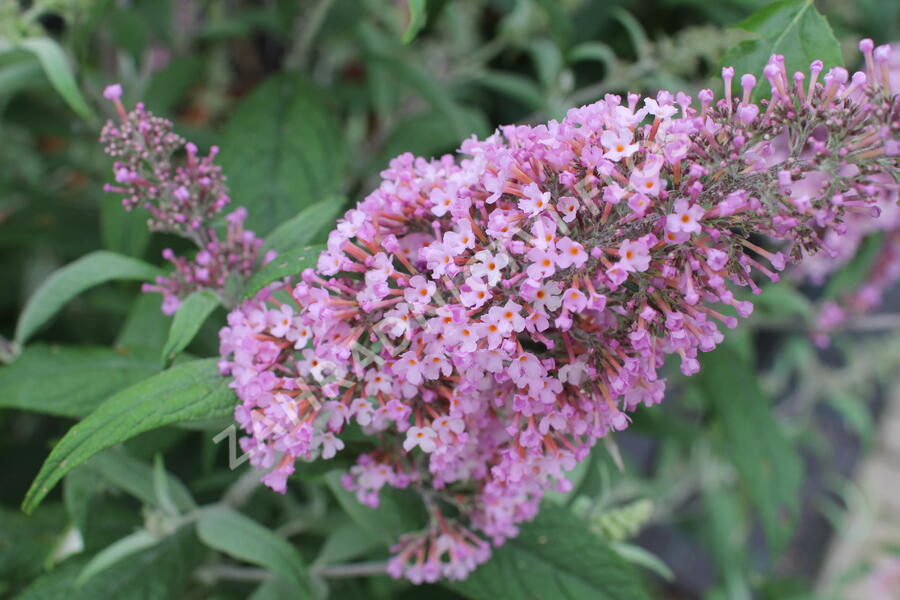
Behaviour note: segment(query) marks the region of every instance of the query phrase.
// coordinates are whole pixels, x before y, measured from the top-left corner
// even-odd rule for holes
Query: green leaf
[[[301,77],[293,74],[272,77],[258,87],[241,102],[225,128],[220,159],[223,170],[228,173],[232,196],[240,199],[249,212],[247,227],[260,235],[264,235],[308,206],[334,194],[340,188],[345,162],[340,129],[331,113],[320,99],[324,95]]]
[[[133,302],[125,322],[114,343],[114,347],[158,357],[167,339],[172,317],[164,314],[161,310],[161,293],[142,293]]]
[[[157,504],[163,511],[169,515],[178,515],[179,511],[174,501],[169,488],[169,476],[165,469],[161,454],[156,454],[154,460],[152,480],[155,500]]]
[[[202,511],[197,522],[197,533],[201,540],[209,546],[239,560],[261,566],[283,577],[296,586],[295,597],[310,597],[308,573],[300,555],[288,542],[276,536],[273,532],[238,512],[222,507],[212,507]]]
[[[149,548],[159,543],[160,539],[144,530],[140,530],[115,542],[95,555],[82,570],[75,581],[75,586],[81,586],[91,578],[100,572],[122,561],[132,555]]]
[[[768,87],[763,76],[763,69],[773,53],[785,55],[786,69],[789,74],[797,71],[806,72],[813,60],[822,60],[827,68],[843,64],[840,47],[826,19],[816,10],[813,0],[781,0],[769,4],[735,26],[754,35],[753,39],[746,40],[729,50],[723,58],[723,65],[734,66],[737,80],[743,73],[753,73],[761,83],[756,88],[754,98],[765,94]]]
[[[24,344],[36,330],[58,312],[61,307],[74,297],[89,288],[111,280],[151,280],[159,274],[159,270],[145,262],[108,251],[95,251],[60,269],[47,278],[28,301],[17,323],[15,341],[20,344]]]
[[[791,537],[792,525],[798,514],[803,475],[802,462],[795,448],[785,436],[773,412],[770,402],[758,381],[752,358],[740,353],[730,341],[702,357],[702,369],[697,376],[697,382],[723,429],[721,441],[724,450],[735,466],[743,483],[759,514],[766,537],[774,553],[780,552]]]
[[[617,58],[614,51],[605,43],[592,41],[581,43],[570,50],[568,57],[569,61],[573,63],[583,61],[597,61],[602,63],[609,74],[612,71],[617,63]]]
[[[389,135],[378,155],[377,166],[386,166],[392,158],[404,152],[411,152],[417,155],[427,157],[437,156],[454,150],[459,147],[460,139],[455,133],[447,118],[442,114],[432,110],[428,110],[408,117],[398,122]],[[459,111],[465,123],[465,128],[471,132],[485,132],[488,128],[486,118],[481,111],[463,108]]]
[[[412,42],[424,26],[426,22],[426,4],[425,0],[407,0],[407,5],[409,16],[408,24],[402,36],[402,43],[407,44]]]
[[[168,363],[192,341],[203,324],[212,312],[219,304],[219,300],[215,293],[209,290],[200,290],[191,294],[180,304],[170,327],[167,341],[162,352],[162,360]]]
[[[536,68],[538,78],[544,88],[549,89],[554,87],[563,69],[563,57],[558,46],[550,40],[538,38],[529,44],[528,49]]]
[[[536,110],[544,106],[545,100],[543,93],[537,84],[530,78],[504,71],[494,71],[488,70],[473,79],[477,84],[492,91],[502,94],[519,102],[528,109]]]
[[[330,531],[315,560],[315,564],[331,564],[343,562],[360,556],[377,546],[377,541],[373,538],[372,534],[353,522],[347,522],[335,527]]]
[[[272,577],[261,583],[249,598],[249,600],[283,600],[287,598],[292,598],[296,593],[296,587],[290,582],[281,577]]]
[[[828,299],[833,300],[838,299],[841,295],[856,289],[860,287],[869,275],[885,242],[885,235],[879,232],[866,237],[850,261],[828,277],[823,296]]]
[[[39,573],[43,564],[52,554],[66,526],[66,515],[59,505],[49,504],[44,512],[30,517],[23,515],[17,511],[0,508],[0,581],[19,585],[23,585]]]
[[[295,247],[280,254],[270,263],[254,274],[250,279],[242,295],[245,298],[251,298],[265,286],[284,277],[297,275],[306,268],[314,266],[318,259],[320,253],[325,247],[315,246]]]
[[[667,581],[674,581],[675,577],[674,573],[668,565],[658,557],[642,547],[632,544],[621,542],[612,542],[609,547],[621,557],[630,563],[637,566],[643,567],[655,573]]]
[[[87,531],[87,526],[90,504],[98,488],[99,476],[88,468],[79,468],[69,473],[65,478],[63,484],[63,499],[66,510],[71,521],[83,535]]]
[[[266,237],[262,253],[271,250],[281,253],[294,248],[322,241],[334,226],[337,218],[342,212],[344,208],[344,197],[335,196],[318,202],[304,209],[298,214],[276,228]]]
[[[0,408],[11,408],[67,417],[81,417],[91,412],[110,395],[157,372],[159,368],[159,361],[130,353],[124,353],[108,348],[85,346],[73,347],[40,345],[28,346],[14,362],[0,369]]]
[[[193,535],[191,528],[183,528],[156,545],[132,555],[126,560],[111,568],[98,573],[78,588],[74,583],[85,563],[77,558],[66,561],[50,572],[36,579],[17,598],[21,600],[95,600],[99,598],[115,598],[119,600],[165,600],[186,597],[184,590],[191,572],[202,557],[202,548]]]
[[[795,285],[783,280],[778,282],[768,284],[763,288],[763,292],[754,302],[761,315],[770,315],[774,317],[791,317],[804,319],[808,321],[815,317],[815,309],[809,298],[799,291]]]
[[[469,130],[466,115],[463,109],[447,92],[446,86],[439,83],[432,75],[410,62],[401,60],[389,55],[374,54],[368,57],[372,64],[384,67],[399,80],[411,87],[437,112],[443,115],[456,138],[460,140],[473,133],[478,133]]]
[[[146,106],[156,114],[172,114],[179,103],[203,76],[205,62],[197,55],[188,54],[173,57],[166,66],[153,76],[142,99]]]
[[[219,375],[216,358],[184,363],[138,383],[112,396],[81,422],[72,427],[53,449],[28,491],[22,506],[26,513],[32,512],[51,489],[66,473],[102,450],[127,440],[143,432],[179,422],[229,415],[235,403],[233,392],[229,389],[227,379]]]
[[[650,600],[633,568],[604,542],[586,530],[584,522],[566,509],[552,505],[545,505],[535,521],[521,525],[521,533],[498,548],[494,548],[492,558],[473,572],[465,581],[447,582],[448,586],[474,600],[493,600],[499,598],[506,600],[548,600],[562,598],[573,600]]]
[[[643,498],[622,506],[607,510],[597,514],[592,514],[588,520],[592,530],[604,539],[613,542],[621,542],[635,536],[651,518],[653,510],[653,503],[649,499]]]
[[[147,225],[147,215],[142,210],[129,211],[123,210],[120,198],[110,194],[104,194],[100,200],[101,231],[104,248],[114,252],[137,258],[143,256],[150,239],[150,231]]]
[[[361,528],[387,545],[393,545],[400,535],[423,528],[426,521],[424,506],[416,494],[408,491],[385,489],[381,490],[379,507],[374,509],[360,503],[354,493],[345,490],[340,482],[341,472],[333,471],[325,476],[326,482],[343,509]]]
[[[64,52],[57,42],[48,37],[32,37],[21,41],[20,46],[37,57],[49,81],[60,95],[68,104],[72,110],[84,119],[91,120],[96,117],[83,98],[75,80],[70,64]]]
[[[88,470],[98,475],[106,482],[134,496],[148,506],[159,506],[159,499],[156,490],[157,485],[155,478],[159,476],[150,465],[133,457],[124,450],[110,449],[95,456],[88,461],[83,468],[75,471]],[[196,504],[184,484],[172,474],[167,473],[166,487],[175,512],[187,512],[196,508]]]

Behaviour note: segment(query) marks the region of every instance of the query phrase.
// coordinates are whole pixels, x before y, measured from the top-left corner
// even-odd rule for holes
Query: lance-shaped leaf
[[[265,286],[284,277],[299,275],[305,268],[314,267],[323,248],[322,246],[306,246],[289,249],[278,255],[274,260],[252,276],[248,282],[243,294],[244,298],[251,298]]]
[[[27,493],[22,507],[25,512],[32,512],[52,488],[65,474],[102,450],[127,440],[141,433],[160,427],[182,422],[223,416],[231,413],[236,399],[226,379],[219,374],[216,359],[204,359],[181,364],[132,386],[112,396],[81,422],[72,427],[52,450]]]
[[[162,352],[162,359],[166,362],[171,362],[193,339],[203,324],[212,312],[219,304],[219,299],[211,290],[199,290],[187,297],[180,305],[175,315],[169,330],[168,338]]]
[[[0,407],[24,410],[65,417],[81,417],[88,414],[112,394],[159,371],[159,361],[139,354],[124,353],[108,348],[86,346],[82,347],[35,345],[29,347],[12,363],[0,370]]]
[[[298,552],[286,541],[278,537],[270,530],[249,518],[231,509],[220,507],[203,509],[197,523],[197,533],[201,540],[209,546],[234,558],[264,567],[281,576],[296,587],[293,598],[310,598],[308,575],[306,568]]]
[[[111,280],[151,280],[159,274],[158,269],[143,261],[106,251],[97,251],[83,257],[51,274],[30,298],[18,320],[14,340],[21,345],[41,326],[57,313],[61,307],[78,294],[92,287]]]

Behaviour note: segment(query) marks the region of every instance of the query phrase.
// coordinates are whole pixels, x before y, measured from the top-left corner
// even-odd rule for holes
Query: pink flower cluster
[[[884,294],[900,280],[900,206],[898,202],[898,191],[896,187],[886,186],[879,190],[874,204],[881,213],[880,218],[872,219],[865,215],[847,215],[842,226],[824,233],[823,239],[825,250],[798,265],[797,273],[817,284],[822,284],[827,276],[848,264],[856,255],[865,241],[875,237],[879,247],[861,285],[838,298],[825,301],[821,306],[817,317],[813,339],[821,346],[828,345],[830,333],[839,328],[853,315],[864,314],[876,309],[882,302]],[[895,45],[887,63],[888,77],[892,90],[900,90],[900,47]]]
[[[417,581],[464,577],[489,555],[486,539],[496,545],[517,534],[517,524],[534,517],[546,489],[568,490],[565,474],[587,455],[596,440],[628,426],[630,410],[662,401],[666,383],[659,373],[667,356],[675,355],[685,376],[699,371],[698,352],[712,350],[724,338],[719,326],[733,327],[754,308],[734,295],[733,285],[759,291],[755,278],[777,279],[788,258],[798,259],[823,247],[823,235],[854,215],[872,215],[878,194],[895,188],[900,172],[900,109],[883,72],[890,51],[865,41],[866,71],[853,74],[814,62],[809,73],[786,73],[783,57],[773,55],[764,72],[772,94],[758,105],[750,101],[756,78],[744,74],[739,95],[732,92],[733,69],[724,69],[724,100],[703,89],[697,98],[663,91],[654,98],[607,96],[601,102],[570,110],[564,121],[535,126],[504,126],[486,140],[466,139],[457,160],[448,155],[433,161],[402,154],[383,172],[381,186],[340,219],[314,269],[275,284],[232,312],[221,334],[222,372],[229,373],[241,402],[234,415],[248,435],[241,442],[266,484],[282,493],[297,461],[332,457],[345,446],[340,436],[352,425],[370,437],[377,449],[360,457],[343,482],[362,502],[375,507],[384,485],[418,490],[432,518],[426,529],[403,536],[393,550],[390,573]],[[778,240],[779,252],[759,246],[759,235]]]
[[[185,296],[198,289],[211,289],[223,294],[228,278],[236,277],[246,280],[255,271],[262,242],[254,233],[243,228],[247,210],[239,208],[227,216],[228,227],[225,239],[221,240],[209,222],[230,202],[221,168],[213,163],[219,148],[213,147],[206,157],[199,157],[197,147],[173,133],[171,121],[151,115],[140,102],[130,113],[126,111],[121,101],[122,87],[116,84],[106,88],[103,95],[114,103],[120,118],[119,124],[108,120],[102,131],[100,139],[108,155],[116,159],[113,168],[116,184],[104,185],[104,192],[123,194],[122,204],[127,211],[141,205],[151,215],[148,224],[151,230],[179,234],[193,241],[201,249],[193,260],[176,257],[171,249],[166,249],[162,255],[176,267],[171,277],[159,277],[154,284],[145,284],[144,292],[159,292],[163,294],[162,310],[167,314],[174,313]],[[183,148],[186,154],[186,165],[173,165],[172,156]]]

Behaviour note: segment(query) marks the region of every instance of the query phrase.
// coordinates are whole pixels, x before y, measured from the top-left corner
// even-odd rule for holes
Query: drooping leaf
[[[392,130],[378,156],[378,166],[385,166],[400,153],[408,152],[425,157],[435,157],[458,148],[460,141],[445,115],[432,111],[425,111],[401,120]],[[486,118],[481,111],[461,107],[460,115],[465,123],[464,127],[471,132],[484,131],[488,129]],[[493,77],[485,76],[484,83]]]
[[[151,280],[159,274],[158,269],[142,261],[107,251],[96,251],[85,256],[55,272],[39,287],[28,301],[19,318],[15,334],[16,343],[23,344],[42,325],[58,312],[58,310],[74,297],[89,288],[111,280]]]
[[[408,44],[413,41],[424,26],[426,22],[426,0],[407,0],[408,17],[408,23],[402,37],[403,44]]]
[[[14,362],[0,369],[0,408],[11,408],[67,417],[80,417],[89,413],[112,394],[159,371],[159,362],[145,356],[121,352],[108,348],[85,346],[74,347],[64,346],[50,346],[41,344],[28,347]]]
[[[786,437],[774,415],[770,402],[757,380],[752,357],[737,350],[732,341],[727,341],[716,350],[702,356],[702,371],[697,375],[698,383],[723,430],[720,446],[736,467],[747,493],[759,514],[770,547],[777,555],[791,537],[793,521],[798,513],[803,474],[802,462],[795,448]]]
[[[633,544],[622,542],[612,542],[609,547],[620,556],[631,564],[645,568],[655,573],[667,581],[672,581],[676,578],[670,567],[658,557],[642,547]]]
[[[754,35],[752,39],[741,42],[726,53],[722,61],[724,65],[734,66],[737,80],[744,73],[753,73],[762,84],[757,86],[754,96],[759,97],[769,88],[763,77],[763,69],[772,54],[784,54],[787,72],[791,74],[796,71],[806,72],[813,60],[822,60],[827,68],[842,64],[840,47],[826,19],[816,9],[813,0],[779,0],[766,6],[735,26]]]
[[[166,341],[171,324],[172,317],[163,313],[160,308],[162,303],[161,294],[157,293],[142,293],[132,304],[127,318],[114,343],[114,347],[151,356],[158,357]]]
[[[392,489],[383,489],[380,494],[380,504],[378,508],[371,508],[360,503],[354,493],[345,490],[340,482],[341,472],[333,471],[325,476],[326,482],[343,509],[361,528],[387,545],[394,544],[400,535],[419,529],[426,523],[424,508],[420,499],[414,494]]]
[[[139,259],[143,256],[150,239],[150,231],[147,226],[147,215],[142,211],[124,211],[120,199],[110,194],[105,194],[100,200],[101,222],[101,230],[103,245],[107,250]]]
[[[588,531],[583,521],[566,509],[552,505],[545,505],[534,521],[522,525],[520,534],[494,550],[492,558],[473,572],[467,579],[457,582],[447,582],[448,586],[474,600],[492,600],[498,598],[513,600],[548,600],[560,598],[575,600],[650,600],[634,569],[603,541]]]
[[[219,304],[219,300],[215,293],[209,290],[200,290],[191,294],[180,304],[170,327],[167,341],[162,352],[162,359],[168,363],[191,342],[203,324],[212,312]]]
[[[0,580],[21,585],[38,574],[45,561],[52,553],[66,526],[66,514],[59,505],[49,504],[46,511],[28,518],[17,511],[0,509]]]
[[[283,600],[286,598],[291,598],[296,592],[296,588],[293,583],[281,577],[272,577],[261,583],[254,591],[248,600]]]
[[[56,483],[69,471],[104,449],[129,439],[145,431],[180,422],[224,416],[231,412],[235,401],[226,379],[219,374],[216,359],[204,359],[182,364],[136,384],[112,396],[81,422],[72,427],[53,449],[28,491],[22,507],[25,512],[32,512]]]
[[[82,534],[86,531],[90,504],[97,490],[100,479],[98,474],[86,468],[72,470],[65,478],[63,484],[63,499],[69,518]]]
[[[403,61],[389,55],[373,54],[369,58],[372,64],[382,66],[393,76],[416,91],[433,109],[444,117],[448,126],[459,141],[473,133],[480,135],[483,133],[470,131],[467,125],[467,118],[463,108],[454,98],[447,93],[446,87],[439,84],[435,78],[414,64],[407,61]]]
[[[525,107],[532,110],[540,109],[545,103],[543,92],[531,78],[503,71],[492,71],[488,70],[473,79],[478,85],[508,97],[519,102]]]
[[[231,192],[249,211],[247,227],[260,235],[264,235],[308,206],[330,196],[339,190],[345,163],[340,131],[333,117],[321,100],[322,95],[307,81],[293,74],[272,77],[258,87],[242,101],[226,126],[220,159],[223,169],[228,175]]]
[[[153,469],[149,464],[135,458],[123,450],[110,449],[95,456],[88,461],[81,470],[91,471],[108,483],[132,495],[147,505],[156,506],[159,500],[155,491]],[[166,485],[174,507],[181,512],[186,512],[196,508],[196,504],[184,484],[169,472]]]
[[[333,227],[338,216],[344,208],[344,201],[342,197],[336,196],[319,201],[304,209],[294,217],[278,226],[266,237],[262,252],[273,250],[279,253],[318,242],[324,241]]]
[[[297,247],[287,250],[280,254],[270,263],[254,274],[248,282],[243,294],[243,298],[251,298],[264,287],[273,282],[288,276],[300,274],[305,268],[314,266],[324,246],[306,246]]]
[[[377,541],[372,534],[353,522],[346,522],[339,526],[334,528],[329,534],[321,548],[314,564],[329,564],[343,562],[361,556],[377,545]]]
[[[75,581],[75,586],[80,586],[97,574],[128,558],[132,555],[149,548],[159,543],[160,539],[145,530],[138,530],[105,548],[94,556],[81,571]]]
[[[236,511],[222,507],[214,507],[203,510],[197,522],[197,533],[201,540],[209,546],[237,559],[261,566],[283,577],[295,587],[295,598],[310,598],[308,573],[300,555],[289,543],[278,537],[270,530]]]
[[[95,600],[99,598],[115,598],[119,600],[166,600],[183,597],[189,575],[202,557],[202,548],[194,536],[191,528],[182,528],[156,545],[132,555],[112,568],[99,572],[79,587],[74,584],[86,561],[77,557],[66,561],[52,571],[36,579],[17,598],[27,600]]]
[[[78,87],[69,62],[63,50],[56,41],[48,37],[30,37],[21,41],[20,46],[37,57],[49,81],[73,111],[83,118],[90,120],[96,116],[85,101]]]

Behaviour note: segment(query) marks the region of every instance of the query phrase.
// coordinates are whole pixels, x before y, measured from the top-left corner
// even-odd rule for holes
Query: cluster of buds
[[[241,443],[268,486],[283,493],[297,461],[332,457],[345,447],[340,435],[353,423],[370,437],[377,449],[361,456],[343,482],[365,504],[376,506],[384,485],[418,489],[431,517],[426,529],[403,536],[394,550],[390,573],[417,581],[463,577],[488,556],[486,541],[498,545],[518,533],[518,524],[535,516],[545,490],[567,491],[571,484],[564,474],[585,458],[598,439],[629,426],[629,411],[662,401],[666,383],[659,373],[667,356],[675,355],[685,376],[699,371],[698,352],[713,350],[753,305],[734,296],[734,286],[759,292],[758,278],[777,280],[786,263],[823,249],[825,235],[856,215],[873,218],[880,195],[896,192],[900,172],[900,108],[884,69],[891,50],[863,41],[868,70],[852,74],[814,62],[808,74],[786,72],[783,56],[773,56],[764,70],[770,98],[754,104],[755,76],[743,75],[740,94],[732,93],[733,68],[723,69],[724,99],[704,89],[697,98],[663,91],[654,98],[608,96],[594,104],[570,110],[564,120],[537,126],[505,126],[485,140],[464,141],[459,156],[428,160],[402,154],[383,172],[381,186],[341,218],[315,268],[271,286],[233,311],[221,333],[222,372],[230,375],[241,402],[234,415],[247,435]]]
[[[813,339],[819,346],[826,346],[829,342],[830,334],[844,326],[849,318],[871,312],[881,305],[884,296],[900,279],[900,208],[897,188],[887,185],[876,191],[875,207],[881,212],[879,219],[872,219],[865,215],[848,215],[839,227],[823,233],[824,251],[800,263],[796,269],[797,274],[818,285],[838,269],[845,267],[858,253],[864,242],[870,240],[879,245],[861,284],[834,299],[822,303],[814,326]],[[896,44],[889,59],[884,59],[885,50],[879,63],[879,70],[887,66],[888,78],[892,90],[900,90],[900,53]],[[874,50],[864,41],[863,51],[873,53],[871,64],[875,64]]]
[[[220,239],[213,228],[207,232],[208,241],[197,253],[192,260],[177,256],[171,249],[164,249],[162,256],[174,266],[174,271],[168,276],[159,276],[154,283],[147,283],[142,286],[143,292],[157,292],[163,294],[162,312],[168,315],[174,314],[178,309],[181,299],[196,291],[206,289],[221,291],[226,289],[229,278],[236,276],[246,281],[257,269],[257,258],[263,243],[252,231],[245,230],[243,225],[247,215],[246,208],[240,207],[226,216],[227,228],[225,239]],[[267,263],[274,258],[274,253],[269,253],[264,257],[263,264]]]
[[[162,255],[175,266],[175,271],[168,277],[159,277],[155,283],[143,286],[145,292],[159,292],[163,294],[162,310],[167,314],[174,313],[185,296],[198,289],[210,289],[223,294],[228,279],[235,277],[245,280],[255,271],[262,242],[254,233],[243,228],[247,210],[240,208],[227,215],[228,226],[225,240],[220,239],[211,223],[229,202],[228,190],[220,167],[213,162],[219,148],[213,146],[207,156],[200,157],[196,146],[172,132],[172,122],[149,113],[140,102],[128,113],[121,102],[122,87],[117,84],[106,87],[103,95],[113,102],[119,117],[119,122],[108,121],[102,130],[100,140],[107,154],[115,159],[113,170],[116,183],[104,185],[104,191],[123,195],[122,204],[127,211],[142,206],[149,214],[148,226],[151,230],[177,234],[192,240],[201,249],[192,261],[177,256],[168,248]],[[173,165],[173,157],[183,149],[186,155],[185,165]]]

